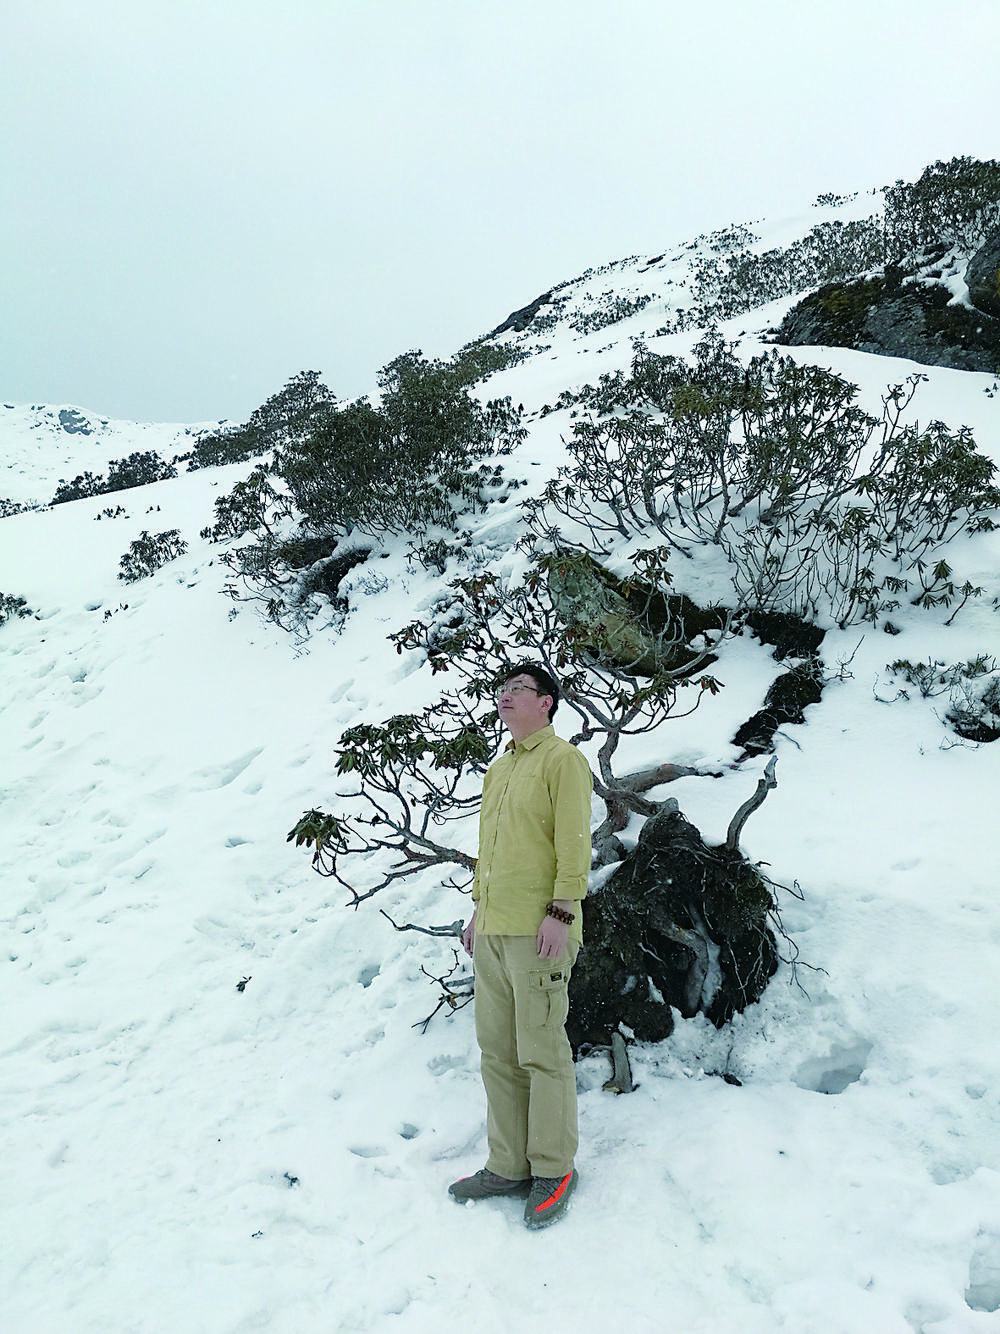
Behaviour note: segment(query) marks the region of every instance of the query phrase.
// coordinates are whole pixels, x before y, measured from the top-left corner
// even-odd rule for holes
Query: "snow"
[[[106,496],[21,515],[0,522],[0,591],[23,595],[37,615],[0,627],[0,847],[4,859],[0,991],[4,1328],[14,1333],[390,1331],[629,1328],[640,1334],[974,1334],[1000,1328],[1000,1053],[993,1032],[1000,996],[995,836],[1000,746],[962,744],[941,720],[939,699],[882,702],[888,661],[998,652],[1000,536],[960,539],[954,565],[987,587],[948,627],[947,613],[907,612],[895,638],[869,627],[828,633],[822,651],[830,683],[802,726],[783,725],[776,739],[778,787],[744,828],[743,848],[787,886],[781,913],[800,963],[783,965],[761,1001],[720,1032],[701,1020],[681,1021],[668,1043],[631,1047],[637,1092],[619,1098],[601,1089],[611,1070],[599,1054],[580,1062],[581,1184],[566,1220],[540,1235],[524,1230],[515,1201],[457,1208],[445,1188],[484,1161],[484,1110],[470,1006],[414,1028],[438,1003],[428,978],[452,967],[453,945],[388,923],[448,924],[467,914],[467,901],[430,873],[355,910],[284,837],[304,809],[339,804],[333,749],[344,727],[428,704],[442,683],[385,638],[431,600],[437,584],[390,543],[369,593],[359,570],[345,631],[299,642],[225,599],[218,550],[197,535],[246,464],[117,494],[129,516],[95,523]],[[730,641],[713,670],[725,687],[694,714],[635,741],[630,755],[723,770],[724,778],[688,777],[664,788],[710,840],[722,841],[732,812],[753,789],[764,758],[738,766],[731,739],[781,668],[754,639]],[[495,377],[487,387],[535,410],[567,386],[629,363],[632,333],[662,321],[653,309],[592,336],[587,354],[567,325],[551,332],[552,351]],[[927,377],[912,412],[972,426],[981,449],[1000,459],[996,401],[983,394],[990,377],[915,366]],[[23,494],[45,499],[70,462],[16,410],[0,428]],[[117,581],[118,559],[138,532],[178,527],[189,551],[139,584]],[[861,384],[866,404],[909,373],[909,364],[836,349],[794,349]],[[537,491],[560,460],[566,415],[538,418],[509,468]],[[485,516],[475,540],[510,539],[511,505]],[[108,442],[108,458],[154,445],[140,432]],[[626,267],[593,279],[601,292],[635,279]],[[762,327],[759,310],[727,325],[729,335]],[[474,850],[472,822],[458,834]]]

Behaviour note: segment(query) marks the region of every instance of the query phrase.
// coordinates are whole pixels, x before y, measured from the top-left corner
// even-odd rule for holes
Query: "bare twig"
[[[398,925],[384,909],[380,909],[381,914],[389,921],[396,931],[415,931],[435,937],[443,937],[460,936],[465,924],[460,920],[447,926],[425,927],[410,923]]]
[[[433,1018],[444,1006],[448,1006],[453,1012],[463,1008],[473,1000],[474,982],[472,975],[463,975],[453,984],[448,981],[461,966],[457,950],[453,950],[454,965],[448,972],[440,976],[434,976],[421,965],[421,972],[442,987],[442,993],[434,1010],[422,1020],[411,1026],[424,1033]]]

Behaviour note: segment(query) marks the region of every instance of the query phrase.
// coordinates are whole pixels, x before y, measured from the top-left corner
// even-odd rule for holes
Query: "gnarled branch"
[[[741,832],[749,816],[763,804],[769,790],[777,787],[775,772],[777,756],[773,755],[767,764],[753,795],[738,808],[729,825],[725,846],[726,850],[733,853],[737,851]]]

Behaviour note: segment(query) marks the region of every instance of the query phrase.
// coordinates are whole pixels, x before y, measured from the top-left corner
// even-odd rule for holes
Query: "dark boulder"
[[[971,302],[978,310],[995,317],[1000,317],[1000,228],[989,236],[984,244],[972,257],[966,270],[966,281]]]
[[[771,925],[775,904],[772,887],[763,875],[737,851],[707,847],[696,828],[679,813],[674,802],[669,802],[642,827],[636,847],[620,864],[602,888],[587,897],[586,943],[571,977],[568,1034],[575,1051],[586,1045],[606,1045],[619,1025],[626,1025],[640,1041],[660,1041],[672,1033],[675,1009],[686,1018],[702,1011],[718,1026],[759,998],[777,967],[778,955]]]

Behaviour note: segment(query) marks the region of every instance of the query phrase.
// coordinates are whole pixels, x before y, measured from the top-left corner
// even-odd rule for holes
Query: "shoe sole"
[[[449,1187],[449,1195],[456,1202],[462,1204],[489,1199],[518,1198],[526,1198],[530,1194],[531,1182],[528,1178],[523,1185],[507,1190],[461,1194]]]

